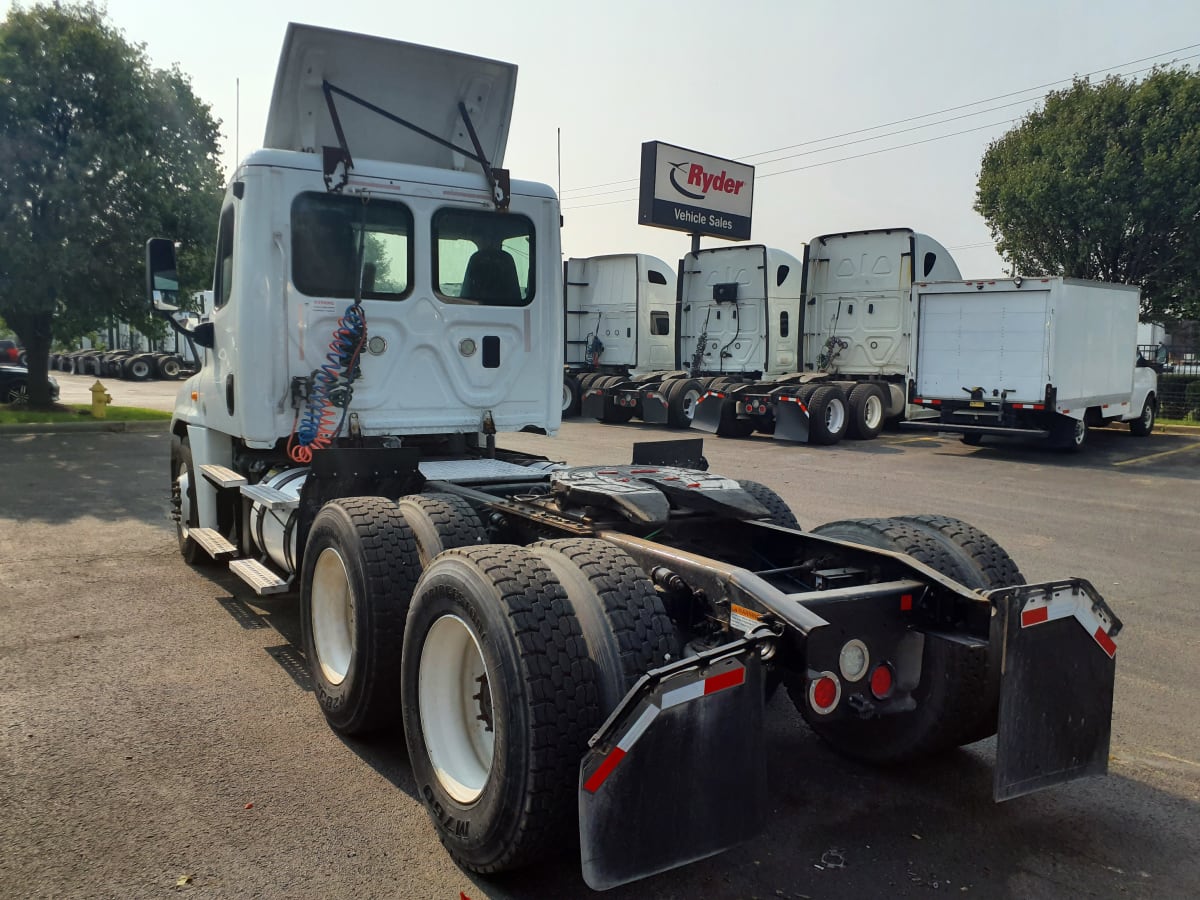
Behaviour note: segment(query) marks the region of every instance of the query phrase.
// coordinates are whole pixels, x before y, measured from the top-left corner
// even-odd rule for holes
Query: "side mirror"
[[[161,312],[175,312],[178,308],[179,280],[177,271],[174,241],[162,238],[151,238],[146,245],[146,274],[147,298],[153,310]]]
[[[215,345],[215,327],[212,322],[205,322],[196,326],[190,333],[191,337],[197,345],[211,350]]]

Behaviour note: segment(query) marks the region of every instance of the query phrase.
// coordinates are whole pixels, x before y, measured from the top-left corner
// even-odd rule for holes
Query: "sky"
[[[1150,0],[1132,7],[1126,0],[914,0],[904,3],[859,0],[853,3],[689,0],[669,3],[656,0],[433,2],[208,0],[165,8],[159,0],[107,0],[108,17],[161,68],[177,63],[222,124],[225,170],[261,143],[279,52],[288,21],[366,33],[503,60],[519,65],[514,113],[505,161],[513,177],[561,187],[564,255],[577,257],[622,252],[651,253],[673,263],[691,246],[688,234],[637,224],[637,186],[641,143],[654,139],[756,166],[752,240],[802,255],[805,242],[822,233],[907,226],[931,235],[951,250],[965,278],[1005,274],[986,224],[972,208],[981,157],[989,144],[1036,107],[1047,90],[1068,86],[1073,76],[1133,75],[1155,64],[1200,64],[1200,2]],[[704,238],[701,246],[720,246],[721,239]]]

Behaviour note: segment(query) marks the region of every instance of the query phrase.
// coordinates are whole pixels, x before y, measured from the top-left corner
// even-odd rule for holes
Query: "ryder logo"
[[[706,200],[710,191],[734,195],[739,195],[746,182],[728,176],[724,169],[718,174],[707,172],[701,164],[681,162],[679,163],[669,163],[671,170],[669,176],[670,183],[680,194],[691,199]],[[676,176],[686,174],[687,189],[679,183]],[[699,188],[699,194],[687,188]]]

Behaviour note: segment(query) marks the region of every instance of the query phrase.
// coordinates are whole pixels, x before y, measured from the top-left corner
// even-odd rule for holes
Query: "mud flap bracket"
[[[763,688],[758,644],[773,637],[763,629],[745,638],[651,672],[640,680],[592,739],[591,748],[581,762],[578,794],[582,869],[586,883],[595,890],[604,890],[719,853],[755,835],[765,821],[767,784],[764,761]]]

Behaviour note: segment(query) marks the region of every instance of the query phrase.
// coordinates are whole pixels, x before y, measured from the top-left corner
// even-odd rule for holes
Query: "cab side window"
[[[222,212],[219,223],[216,260],[216,270],[214,274],[214,308],[221,308],[229,301],[233,285],[234,241],[235,214],[234,207],[231,203]]]

